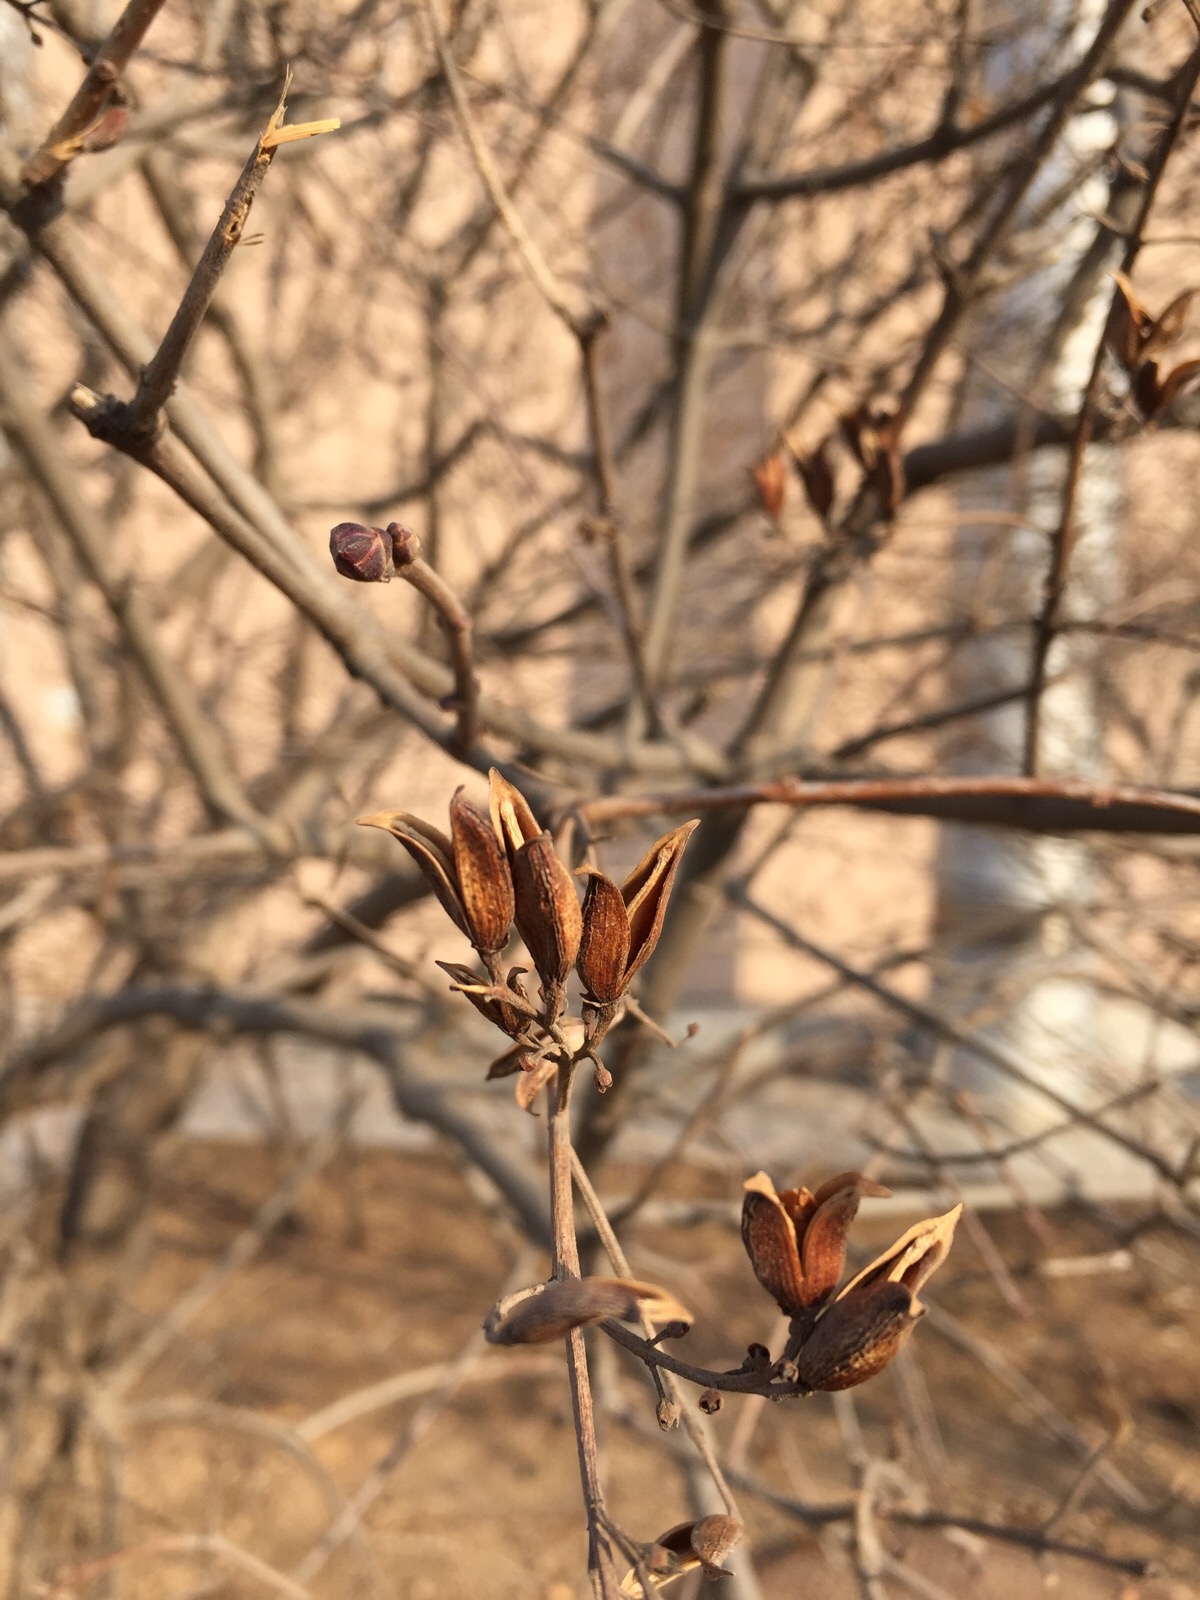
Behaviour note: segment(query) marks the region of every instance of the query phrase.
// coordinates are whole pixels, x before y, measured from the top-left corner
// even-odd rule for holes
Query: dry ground
[[[285,1573],[297,1569],[349,1494],[413,1421],[422,1399],[395,1403],[323,1434],[306,1463],[263,1421],[296,1425],[352,1390],[459,1355],[519,1253],[442,1159],[358,1151],[313,1180],[295,1214],[159,1363],[134,1399],[143,1413],[126,1434],[127,1505],[121,1543],[146,1548],[120,1570],[127,1597],[268,1593],[259,1580],[220,1561],[151,1553],[163,1536],[215,1531]],[[1061,1599],[1184,1600],[1199,1595],[1200,1505],[1200,1244],[1160,1227],[1139,1234],[1126,1269],[1047,1278],[1038,1262],[1112,1251],[1129,1219],[1053,1216],[1042,1239],[1017,1215],[988,1222],[1030,1315],[1019,1317],[963,1232],[930,1299],[990,1345],[1093,1442],[1126,1428],[1104,1460],[1145,1502],[1137,1512],[1095,1474],[1053,1532],[1060,1538],[1158,1562],[1159,1574],[1148,1580],[955,1532],[889,1528],[886,1548],[933,1585],[925,1594],[1008,1600],[1054,1591]],[[390,1592],[404,1600],[568,1600],[582,1591],[582,1520],[565,1386],[557,1354],[485,1350],[470,1379],[423,1424],[357,1533],[309,1584],[322,1597]],[[914,1363],[857,1391],[856,1409],[869,1450],[897,1462],[935,1507],[1037,1529],[1077,1483],[1084,1458],[1055,1439],[1009,1386],[948,1340],[931,1316],[914,1340]],[[139,1297],[138,1318],[167,1307],[233,1239],[278,1181],[283,1159],[258,1148],[193,1144],[181,1154],[174,1194],[158,1213],[156,1258]],[[732,1231],[711,1223],[685,1231],[642,1230],[630,1242],[634,1269],[671,1284],[698,1312],[690,1358],[734,1365],[747,1339],[770,1336],[771,1316]],[[632,1532],[648,1538],[688,1514],[686,1483],[657,1438],[651,1401],[623,1356],[608,1374],[642,1431],[609,1421],[603,1439],[615,1513]],[[785,1495],[813,1502],[844,1498],[850,1483],[830,1397],[765,1408],[752,1434],[739,1430],[750,1472]],[[752,1492],[741,1496],[764,1595],[770,1600],[849,1600],[857,1591],[840,1530],[814,1531]],[[143,1403],[162,1396],[205,1402],[190,1420],[169,1420]],[[745,1403],[732,1396],[715,1424],[728,1444]],[[724,1179],[684,1178],[694,1192],[723,1193]],[[859,1226],[866,1248],[898,1229]],[[70,1586],[80,1596],[103,1592],[97,1577]],[[920,1591],[889,1578],[890,1595]]]

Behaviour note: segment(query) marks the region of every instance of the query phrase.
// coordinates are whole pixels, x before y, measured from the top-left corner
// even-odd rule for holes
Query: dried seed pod
[[[804,1188],[777,1193],[768,1175],[762,1171],[745,1182],[741,1235],[756,1276],[788,1316],[799,1316],[821,1307],[833,1294],[844,1269],[847,1233],[863,1196],[887,1196],[889,1190],[858,1173],[845,1173],[825,1183],[814,1194]]]
[[[627,971],[627,982],[640,970],[657,946],[674,882],[686,846],[692,834],[699,825],[699,819],[692,819],[658,839],[625,881],[621,891],[628,910],[630,929],[630,955]]]
[[[541,1090],[557,1075],[557,1064],[552,1058],[545,1056],[539,1057],[529,1056],[527,1065],[522,1072],[515,1085],[515,1099],[519,1108],[534,1115],[533,1107]]]
[[[582,868],[588,879],[582,909],[582,931],[577,963],[579,974],[589,997],[602,1003],[615,1001],[622,995],[629,954],[630,934],[628,915],[620,889],[611,879],[596,869]]]
[[[962,1205],[945,1214],[914,1225],[891,1247],[855,1276],[821,1315],[801,1348],[796,1362],[799,1379],[807,1388],[827,1390],[849,1388],[870,1379],[893,1359],[924,1312],[917,1293],[948,1255]]]
[[[701,1568],[707,1578],[716,1579],[729,1574],[722,1564],[741,1536],[741,1526],[733,1517],[717,1514],[676,1525],[659,1536],[647,1552],[643,1566],[655,1590],[659,1590],[686,1572]],[[620,1586],[620,1593],[636,1600],[648,1600],[635,1567],[626,1574]]]
[[[1177,295],[1154,320],[1150,338],[1146,341],[1147,351],[1165,348],[1178,340],[1184,330],[1192,302],[1198,290],[1189,288]]]
[[[529,1071],[533,1063],[528,1045],[519,1043],[511,1046],[490,1062],[484,1081],[493,1081]]]
[[[1108,323],[1108,341],[1110,349],[1126,371],[1132,372],[1144,355],[1144,345],[1148,331],[1152,323],[1148,310],[1137,294],[1130,279],[1123,272],[1112,272],[1118,293],[1114,299]]]
[[[461,902],[473,945],[482,953],[497,953],[507,941],[514,917],[514,891],[507,859],[488,816],[466,799],[460,787],[450,803],[451,839]]]
[[[382,812],[358,819],[360,825],[377,827],[392,834],[411,855],[452,920],[485,958],[501,951],[513,922],[514,892],[508,860],[487,816],[464,797],[461,789],[456,792],[450,807],[450,836],[408,812]]]
[[[600,1006],[613,1005],[624,993],[632,979],[649,958],[658,943],[675,878],[686,844],[699,822],[693,819],[658,839],[618,889],[614,881],[592,867],[580,869],[589,878],[583,909],[583,929],[579,952],[578,969],[589,999]]]
[[[822,523],[827,520],[835,498],[836,488],[834,476],[829,456],[829,442],[827,438],[813,451],[806,455],[793,451],[793,461],[802,482],[810,507]]]
[[[1183,332],[1197,289],[1189,288],[1177,294],[1157,317],[1153,316],[1137,294],[1129,278],[1122,272],[1112,272],[1117,290],[1110,313],[1107,332],[1108,345],[1119,362],[1131,376],[1152,357],[1177,341]],[[1141,406],[1145,414],[1151,414],[1146,406]]]
[[[394,574],[393,546],[391,536],[381,529],[350,522],[337,524],[330,532],[330,550],[336,570],[343,576],[358,582],[389,582]]]
[[[797,1370],[800,1382],[808,1389],[827,1391],[847,1389],[870,1379],[894,1358],[924,1311],[905,1285],[884,1280],[867,1285],[835,1301],[822,1315],[797,1356]]]
[[[670,1431],[678,1427],[681,1416],[681,1407],[675,1402],[664,1399],[659,1401],[656,1407],[656,1418],[658,1425],[663,1432]]]
[[[742,1530],[736,1519],[726,1515],[716,1514],[699,1519],[692,1525],[691,1545],[707,1577],[714,1579],[727,1574],[721,1564],[728,1556],[740,1538]]]
[[[569,872],[557,855],[552,838],[543,832],[520,846],[512,858],[516,924],[548,993],[560,993],[578,954],[582,931],[581,910]]]
[[[391,834],[403,845],[425,877],[438,900],[461,932],[470,937],[470,930],[460,893],[454,859],[454,848],[451,839],[434,826],[407,812],[381,812],[356,819],[358,825],[378,828]]]
[[[901,1282],[915,1297],[928,1279],[947,1257],[952,1243],[956,1226],[963,1209],[961,1202],[945,1214],[918,1223],[905,1232],[895,1243],[849,1281],[837,1298],[843,1298],[862,1285],[878,1281]]]
[[[1200,360],[1192,359],[1183,362],[1168,371],[1160,371],[1157,362],[1147,362],[1139,371],[1135,380],[1134,391],[1140,407],[1148,420],[1153,420],[1165,413],[1177,398],[1200,377]],[[1148,383],[1144,375],[1149,375]]]
[[[575,1328],[613,1318],[634,1322],[645,1316],[654,1322],[691,1323],[693,1317],[669,1292],[654,1284],[619,1278],[592,1277],[559,1279],[524,1289],[497,1302],[482,1325],[490,1343],[507,1345],[549,1343],[563,1336]]]
[[[489,770],[489,807],[494,830],[511,863],[518,849],[525,843],[541,834],[542,830],[523,795],[495,767]]]

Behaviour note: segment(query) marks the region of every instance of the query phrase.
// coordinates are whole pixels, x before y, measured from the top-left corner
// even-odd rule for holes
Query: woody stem
[[[603,1534],[604,1504],[598,1461],[593,1404],[583,1332],[576,1327],[566,1337],[569,1384],[588,1528],[589,1550],[588,1564],[595,1600],[619,1600],[609,1549]],[[554,1107],[549,1129],[553,1266],[555,1278],[580,1277],[580,1261],[575,1227],[571,1137],[569,1113],[573,1063],[565,1059],[559,1064]]]

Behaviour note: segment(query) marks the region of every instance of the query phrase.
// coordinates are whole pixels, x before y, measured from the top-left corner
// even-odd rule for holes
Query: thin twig
[[[1046,685],[1049,656],[1055,637],[1077,533],[1077,504],[1087,451],[1093,437],[1096,407],[1105,365],[1108,331],[1113,304],[1121,291],[1118,286],[1113,291],[1080,403],[1068,460],[1061,515],[1052,540],[1041,608],[1035,622],[1026,715],[1023,771],[1032,776],[1038,769],[1041,726],[1041,704]],[[1172,114],[1148,164],[1148,174],[1136,216],[1131,223],[1120,269],[1128,275],[1141,249],[1143,232],[1171,154],[1183,133],[1193,91],[1200,80],[1200,48],[1195,50],[1180,74]]]
[[[185,357],[202,324],[222,276],[241,239],[256,195],[280,145],[334,130],[341,124],[337,118],[283,127],[288,85],[286,81],[280,98],[225,205],[157,352],[142,372],[134,397],[129,406],[129,427],[136,436],[151,437],[160,424],[160,414],[174,390]]]
[[[84,137],[109,105],[121,75],[162,6],[165,0],[129,0],[107,37],[94,56],[82,83],[63,113],[21,170],[21,180],[30,190],[43,185],[58,174],[82,149]]]
[[[195,1557],[222,1560],[289,1600],[312,1600],[310,1590],[218,1533],[198,1533],[163,1536],[60,1571],[55,1584],[43,1591],[43,1600],[78,1600],[81,1593],[95,1580],[133,1561],[161,1558]]]
[[[972,777],[926,775],[909,777],[871,777],[806,781],[795,777],[754,784],[694,788],[645,796],[610,795],[583,802],[577,809],[589,824],[681,813],[731,811],[759,804],[849,806],[891,813],[1050,832],[1090,831],[1200,834],[1200,799],[1190,792],[1087,783],[1079,780],[1051,780],[1000,776]]]
[[[478,128],[458,70],[437,14],[437,0],[422,0],[438,58],[460,126],[479,176],[510,238],[518,251],[532,280],[548,306],[577,340],[582,340],[603,316],[581,293],[573,292],[558,279],[509,198],[489,150]]]
[[[473,620],[451,588],[434,568],[418,555],[411,562],[397,564],[397,573],[414,588],[432,605],[445,632],[449,644],[454,681],[454,691],[449,700],[456,712],[456,728],[452,743],[455,752],[464,760],[470,757],[477,741],[480,685],[474,667],[472,640]]]
[[[569,1381],[589,1539],[588,1569],[598,1600],[619,1600],[617,1582],[604,1529],[604,1498],[599,1469],[593,1404],[583,1331],[574,1327],[566,1336]],[[553,1087],[554,1110],[549,1120],[549,1143],[554,1272],[559,1277],[580,1277],[580,1261],[575,1227],[570,1120],[570,1094],[573,1066],[566,1061],[559,1065],[557,1085]]]

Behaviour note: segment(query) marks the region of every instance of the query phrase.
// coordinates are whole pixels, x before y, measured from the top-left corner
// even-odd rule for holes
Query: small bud
[[[664,1399],[659,1401],[656,1410],[656,1418],[661,1431],[670,1431],[678,1426],[682,1411],[677,1403]]]
[[[723,1399],[721,1392],[712,1388],[703,1391],[699,1397],[697,1402],[701,1411],[708,1415],[716,1414],[722,1409]]]
[[[390,534],[382,530],[351,522],[335,525],[330,534],[330,550],[336,570],[344,577],[361,582],[389,582],[394,574],[393,543]]]
[[[109,107],[80,138],[79,148],[82,153],[95,153],[107,150],[116,145],[126,132],[130,121],[130,110],[125,104],[117,104]]]
[[[393,561],[396,569],[411,565],[420,555],[421,543],[419,536],[411,530],[395,522],[390,522],[385,532],[385,536],[390,539]]]

